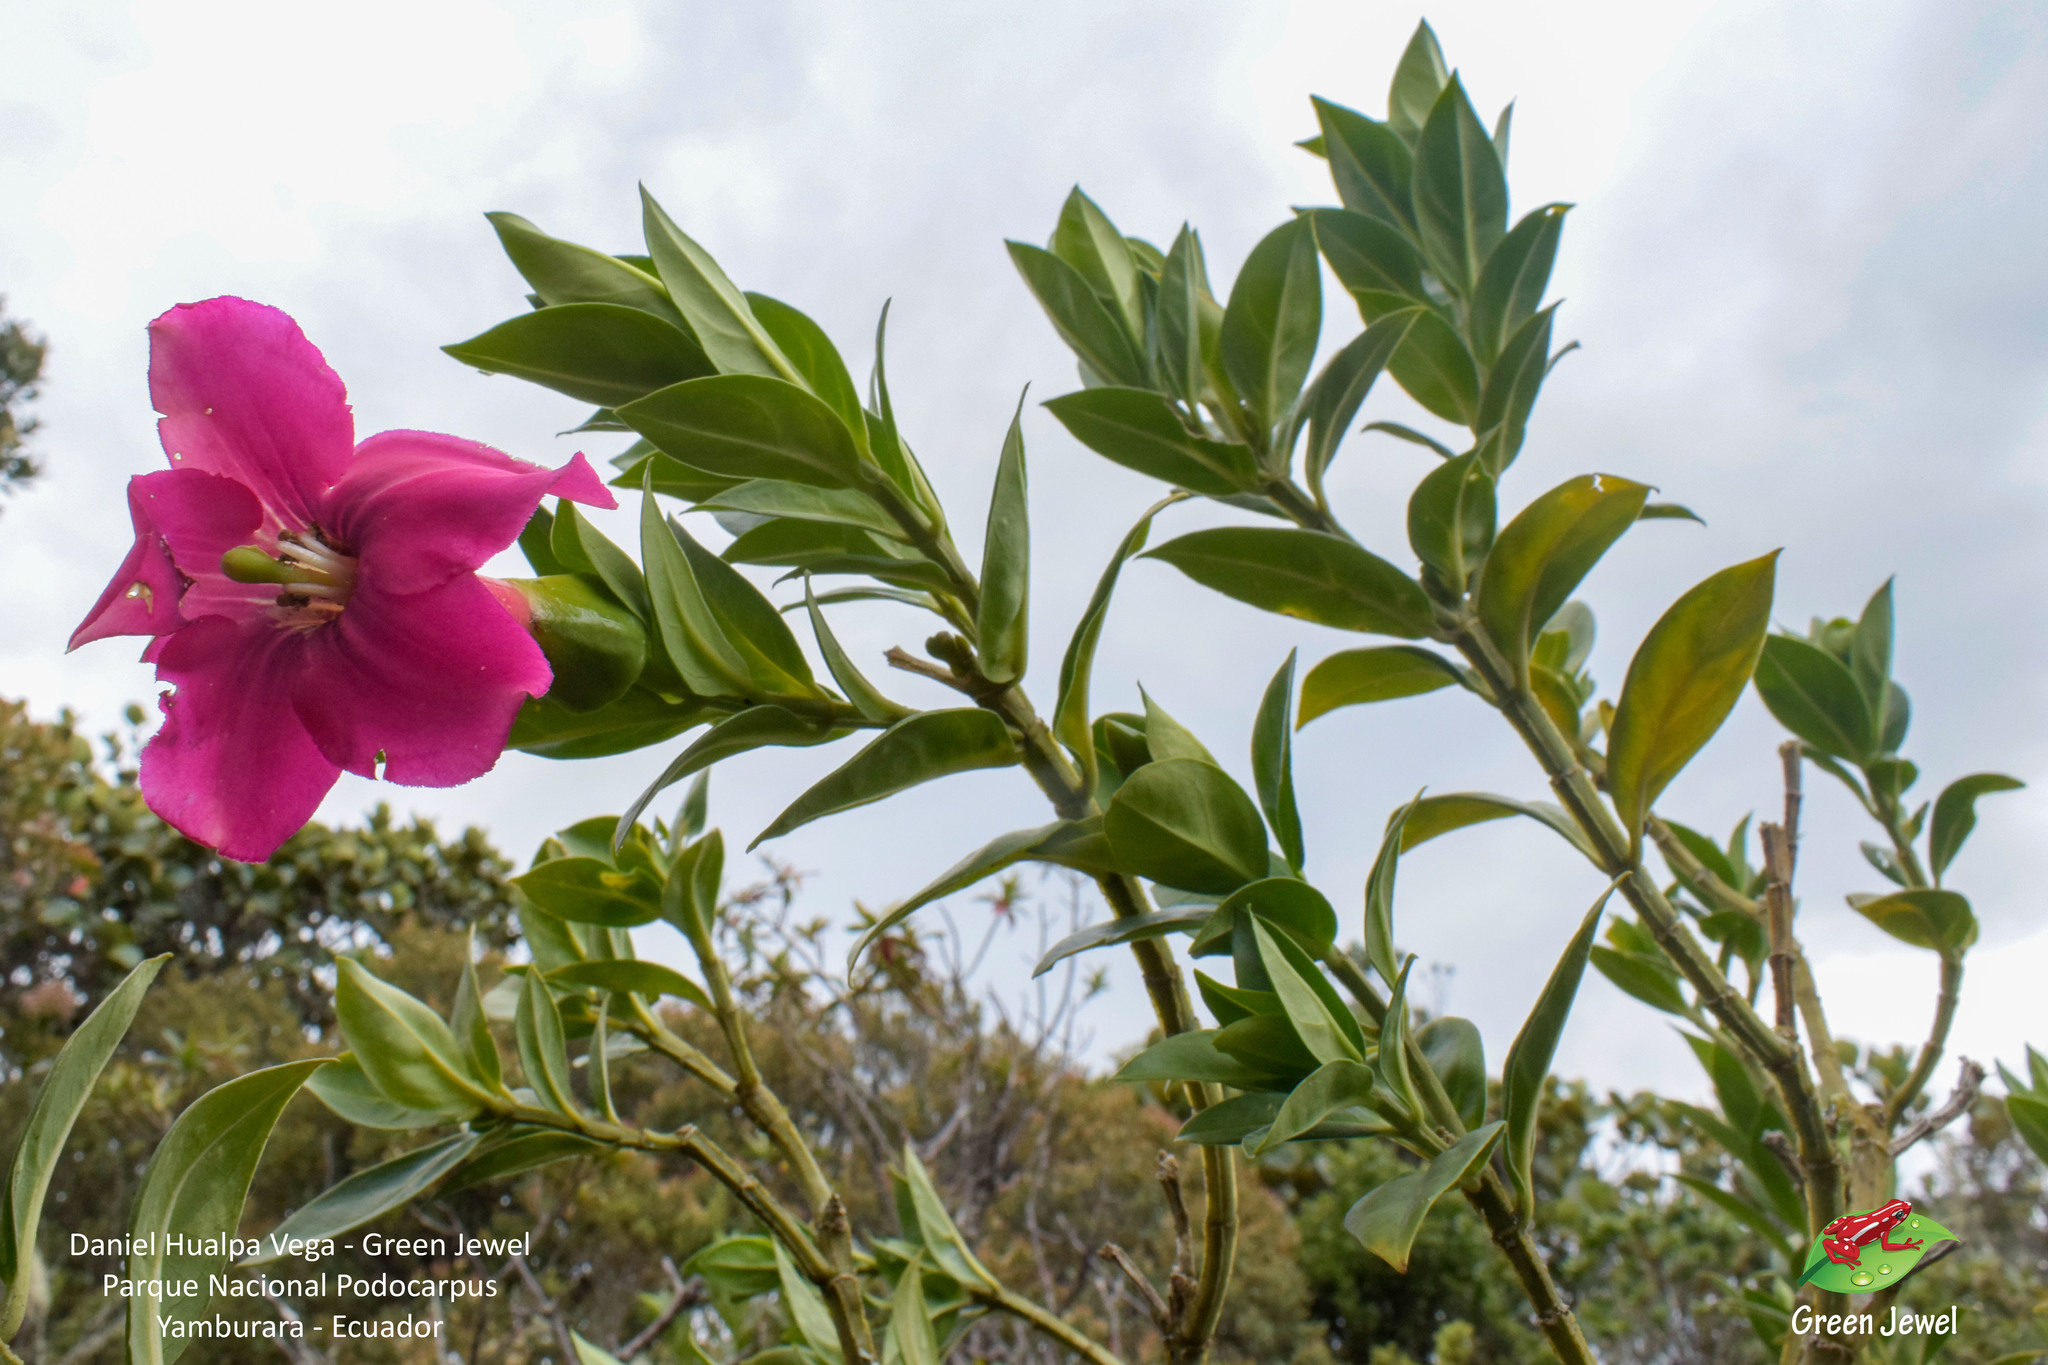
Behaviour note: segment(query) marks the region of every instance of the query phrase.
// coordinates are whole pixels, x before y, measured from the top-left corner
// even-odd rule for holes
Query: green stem
[[[1049,1310],[1000,1286],[990,1287],[980,1283],[969,1283],[964,1286],[970,1297],[990,1308],[1006,1313],[1028,1323],[1064,1348],[1094,1365],[1124,1365],[1119,1357]]]
[[[1929,1034],[1920,1050],[1912,1070],[1886,1103],[1885,1124],[1887,1133],[1899,1123],[1912,1103],[1922,1092],[1943,1055],[1958,1004],[1963,971],[1962,954],[1944,952],[1941,957],[1940,983],[1935,1015]]]

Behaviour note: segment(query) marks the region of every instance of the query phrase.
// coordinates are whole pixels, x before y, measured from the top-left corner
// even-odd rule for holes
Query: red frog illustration
[[[1918,1250],[1925,1244],[1921,1239],[1908,1239],[1896,1244],[1889,1241],[1889,1234],[1911,1214],[1912,1206],[1908,1201],[1895,1199],[1870,1212],[1845,1216],[1830,1223],[1823,1229],[1822,1246],[1828,1260],[1837,1264],[1853,1266],[1859,1263],[1862,1248],[1876,1241],[1884,1251]]]

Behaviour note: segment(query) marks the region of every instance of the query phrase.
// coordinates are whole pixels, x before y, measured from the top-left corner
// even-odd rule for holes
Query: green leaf
[[[1606,781],[1615,807],[1633,842],[1638,840],[1655,799],[1720,727],[1749,682],[1769,626],[1777,552],[1717,572],[1684,594],[1655,624],[1632,659],[1610,727]]]
[[[1239,888],[1220,903],[1188,949],[1193,958],[1232,953],[1239,917],[1254,910],[1298,942],[1310,958],[1321,958],[1333,948],[1338,931],[1337,915],[1321,892],[1292,876],[1271,876]]]
[[[1094,658],[1123,564],[1145,546],[1154,516],[1186,495],[1175,493],[1154,504],[1127,533],[1110,560],[1078,622],[1062,662],[1058,698],[1053,721],[1054,734],[1074,756],[1082,771],[1085,788],[1094,790],[1098,771],[1090,711],[1090,688]]]
[[[1415,1030],[1415,1038],[1432,1070],[1436,1073],[1467,1131],[1479,1128],[1486,1117],[1488,1079],[1480,1030],[1469,1020],[1452,1016],[1441,1016],[1428,1021]]]
[[[1398,1271],[1405,1274],[1413,1242],[1435,1201],[1451,1188],[1478,1180],[1504,1127],[1497,1120],[1462,1137],[1420,1169],[1401,1175],[1372,1190],[1352,1207],[1344,1219],[1345,1228],[1368,1249]]]
[[[1854,680],[1878,722],[1877,730],[1884,731],[1883,710],[1886,703],[1892,663],[1894,627],[1893,584],[1889,579],[1868,602],[1851,636],[1849,661]]]
[[[1323,257],[1369,323],[1428,302],[1428,295],[1421,281],[1421,257],[1402,230],[1382,218],[1348,210],[1317,209],[1306,214]]]
[[[578,923],[625,927],[650,923],[659,917],[659,885],[643,870],[618,868],[597,858],[573,857],[550,860],[513,879],[513,883],[537,906],[554,917]]]
[[[1487,559],[1477,590],[1477,609],[1483,625],[1512,668],[1524,676],[1534,640],[1604,554],[1635,521],[1649,490],[1644,485],[1606,475],[1580,475],[1538,497],[1501,530]]]
[[[1419,23],[1396,68],[1389,90],[1389,126],[1410,143],[1420,137],[1443,89],[1451,79],[1435,34],[1426,20]]]
[[[1116,864],[1127,872],[1191,891],[1224,894],[1266,875],[1268,861],[1265,829],[1258,809],[1238,785],[1219,768],[1196,759],[1176,758],[1150,762],[1128,777],[1111,802],[1103,823]]]
[[[489,1145],[449,1175],[441,1189],[444,1195],[491,1181],[522,1174],[564,1160],[601,1150],[601,1145],[575,1134],[549,1129],[514,1129],[515,1136]]]
[[[1527,421],[1548,370],[1551,357],[1549,350],[1556,304],[1525,321],[1509,339],[1487,377],[1481,395],[1474,429],[1483,434],[1479,449],[1482,463],[1497,476],[1513,462],[1524,442]]]
[[[919,908],[964,889],[1020,861],[1043,860],[1093,873],[1117,871],[1109,861],[1101,816],[1076,821],[1063,821],[1005,834],[974,851],[913,896],[895,906],[865,929],[848,955],[849,976],[868,947]]]
[[[2016,1129],[2025,1142],[2044,1163],[2048,1163],[2048,1100],[2029,1094],[2016,1092],[2007,1094],[2005,1101],[2008,1113]]]
[[[914,712],[884,696],[861,672],[846,653],[828,625],[807,576],[805,583],[805,602],[820,650],[833,677],[854,707],[866,719],[887,724],[903,719]]]
[[[666,655],[685,685],[699,695],[748,695],[751,689],[748,663],[729,640],[696,575],[692,557],[662,515],[652,492],[643,494],[641,522],[642,560],[646,567],[653,614]]]
[[[1213,910],[1205,905],[1183,905],[1123,918],[1115,918],[1094,924],[1060,940],[1040,958],[1032,973],[1034,979],[1044,975],[1061,961],[1092,949],[1159,937],[1175,932],[1192,932],[1211,918]]]
[[[569,1116],[580,1112],[574,1096],[561,1016],[549,986],[539,973],[528,972],[523,986],[514,1025],[524,1078],[547,1108]]]
[[[351,1053],[345,1052],[316,1074],[305,1086],[337,1116],[356,1126],[387,1130],[408,1130],[441,1125],[449,1121],[447,1114],[409,1109],[384,1098]]]
[[[1350,109],[1315,97],[1312,102],[1322,130],[1323,146],[1338,195],[1346,209],[1405,231],[1412,225],[1413,156],[1409,146],[1386,125]]]
[[[1444,462],[1419,481],[1407,507],[1408,539],[1418,558],[1437,573],[1454,592],[1462,594],[1468,578],[1484,560],[1494,538],[1497,518],[1495,477],[1476,450]]]
[[[567,987],[592,987],[611,992],[638,994],[651,1001],[663,996],[672,996],[686,1000],[704,1009],[711,1009],[711,1003],[702,988],[671,968],[656,963],[637,960],[615,959],[606,961],[570,964],[547,973],[550,984]]]
[[[688,321],[710,359],[724,375],[778,376],[795,382],[799,376],[754,315],[745,297],[701,246],[685,235],[642,187],[644,233],[649,252],[671,299]]]
[[[619,827],[621,839],[656,795],[683,778],[733,756],[766,746],[809,747],[841,738],[848,732],[833,728],[829,722],[812,721],[774,705],[758,705],[741,710],[711,728],[677,756],[621,816]]]
[[[832,1362],[843,1358],[834,1321],[818,1288],[798,1272],[778,1239],[771,1244],[783,1309],[804,1342]]]
[[[709,359],[690,336],[653,313],[634,307],[608,303],[576,303],[546,308],[518,316],[466,341],[441,347],[446,354],[475,368],[528,380],[580,400],[614,408],[671,384],[716,373]]]
[[[1202,302],[1209,290],[1204,257],[1198,235],[1183,224],[1166,259],[1159,279],[1154,333],[1155,363],[1169,390],[1183,402],[1192,405],[1200,401],[1205,391],[1200,315]]]
[[[650,619],[649,595],[641,571],[629,556],[589,523],[574,504],[559,501],[550,536],[550,552],[566,571],[596,577],[616,600],[644,620]]]
[[[1434,416],[1469,427],[1477,427],[1481,394],[1479,373],[1471,353],[1451,325],[1432,309],[1417,310],[1400,346],[1387,366],[1404,390]]]
[[[1407,1121],[1416,1117],[1420,1108],[1407,1055],[1408,1036],[1411,1025],[1410,1012],[1405,996],[1409,975],[1416,960],[1411,954],[1390,981],[1391,988],[1386,1012],[1381,1022],[1374,1065],[1377,1076],[1378,1107]]]
[[[546,697],[566,711],[588,714],[623,698],[643,669],[647,659],[647,636],[640,619],[582,575],[564,574],[535,579],[501,579],[524,598],[530,613],[528,628],[548,659],[555,676]]]
[[[572,1330],[571,1339],[577,1358],[573,1365],[627,1365],[616,1357]]]
[[[537,506],[519,536],[517,542],[523,555],[536,574],[546,576],[566,573],[571,571],[555,557],[550,544],[554,518],[544,505]]]
[[[1253,606],[1325,626],[1418,639],[1434,626],[1428,602],[1419,585],[1392,565],[1341,537],[1292,528],[1220,527],[1186,534],[1148,553],[1147,557],[1162,559],[1204,585]]]
[[[1273,1088],[1274,1079],[1282,1082],[1281,1088],[1289,1088],[1318,1067],[1320,1061],[1304,1044],[1294,1024],[1284,1012],[1255,1015],[1225,1026],[1216,1033],[1216,1047],[1265,1079],[1256,1088]]]
[[[1575,1000],[1602,912],[1613,891],[1612,885],[1596,901],[1564,951],[1508,1053],[1503,1074],[1503,1104],[1507,1135],[1506,1160],[1510,1181],[1516,1191],[1519,1215],[1526,1224],[1533,1210],[1533,1171],[1538,1115],[1552,1058]]]
[[[136,1197],[128,1231],[148,1248],[127,1258],[127,1275],[145,1286],[193,1279],[203,1284],[227,1268],[226,1242],[236,1233],[253,1174],[279,1114],[305,1081],[329,1060],[316,1058],[253,1071],[222,1084],[188,1105],[155,1148]],[[211,1301],[204,1297],[165,1297],[146,1291],[128,1300],[127,1351],[131,1365],[168,1365],[182,1354],[190,1339],[165,1332],[165,1323],[193,1323],[204,1317]],[[217,1253],[188,1250],[171,1253],[167,1239],[175,1233],[185,1248],[208,1245],[221,1248]]]
[[[859,396],[842,357],[820,325],[793,306],[763,294],[748,292],[744,296],[755,318],[807,388],[836,413],[859,447],[867,446],[866,422]]]
[[[1360,1025],[1317,967],[1289,935],[1269,927],[1255,911],[1248,916],[1261,961],[1282,1004],[1285,1015],[1306,1048],[1321,1063],[1343,1060],[1364,1063],[1366,1045]]]
[[[1097,204],[1077,187],[1069,193],[1049,245],[1053,254],[1075,269],[1109,311],[1121,321],[1129,336],[1142,336],[1146,326],[1138,273],[1129,245]]]
[[[1292,706],[1294,673],[1298,652],[1293,650],[1269,684],[1255,719],[1252,737],[1252,765],[1260,804],[1284,856],[1298,872],[1305,864],[1305,848],[1292,771]]]
[[[1201,999],[1222,1027],[1257,1014],[1280,1014],[1282,1010],[1278,995],[1268,990],[1251,990],[1224,985],[1196,969],[1194,976]],[[1230,953],[1231,945],[1227,942],[1223,950]],[[1235,938],[1233,933],[1226,938]]]
[[[2022,789],[2026,785],[2015,778],[1993,773],[1980,773],[1961,778],[1945,787],[1934,805],[1928,855],[1933,876],[1938,886],[1946,869],[1974,829],[1976,822],[1975,802],[1983,795]]]
[[[902,1152],[904,1181],[907,1185],[923,1244],[935,1257],[944,1271],[964,1284],[977,1280],[993,1289],[1000,1284],[980,1262],[945,1207],[928,1171],[910,1143],[906,1142]]]
[[[1673,503],[1646,503],[1638,517],[1639,521],[1662,520],[1687,520],[1703,526],[1707,525],[1706,519],[1691,509],[1682,505]]]
[[[1228,497],[1252,486],[1258,481],[1254,457],[1246,445],[1214,441],[1190,432],[1165,396],[1140,389],[1109,386],[1085,389],[1050,400],[1044,405],[1083,445],[1117,464],[1190,491],[1214,497]]]
[[[678,327],[688,326],[656,277],[618,258],[547,235],[530,222],[514,214],[499,212],[486,215],[512,263],[549,308],[588,302],[621,305],[650,313]]]
[[[1856,1275],[1878,1265],[1877,1280],[1895,1282],[1911,1275],[1938,1242],[1961,1240],[1954,1233],[1923,1213],[1913,1212],[1895,1231],[1900,1237],[1920,1242],[1920,1246],[1874,1257],[1865,1255],[1860,1266],[1838,1264],[1827,1257],[1819,1238],[1815,1240],[1797,1285],[1811,1284],[1821,1290],[1844,1295],[1865,1292],[1865,1287],[1856,1282]],[[1932,1360],[1945,1342],[1943,1338],[1929,1336],[1923,1360]],[[2024,1352],[2000,1359],[2011,1361],[2039,1358],[2040,1352]]]
[[[621,465],[620,475],[609,486],[634,490],[650,486],[652,491],[695,504],[714,498],[723,491],[748,480],[744,477],[713,473],[688,465],[656,450],[651,442],[641,437],[625,454],[632,456]]]
[[[1144,388],[1149,377],[1130,335],[1077,269],[1052,253],[1021,242],[1005,242],[1013,262],[1064,342],[1088,368],[1111,384]]]
[[[1456,294],[1469,298],[1488,258],[1505,236],[1508,193],[1500,160],[1487,131],[1474,112],[1455,74],[1436,97],[1416,147],[1414,197],[1418,233],[1427,260],[1444,284]]]
[[[165,954],[144,961],[99,1003],[58,1052],[30,1110],[9,1167],[4,1196],[0,1196],[0,1281],[8,1285],[4,1306],[0,1306],[0,1344],[18,1332],[28,1304],[30,1275],[21,1272],[34,1254],[39,1223],[48,1188],[76,1120],[89,1099],[102,1071],[128,1030],[148,988],[170,956]]]
[[[1314,235],[1307,219],[1295,218],[1272,231],[1253,248],[1235,281],[1222,322],[1220,353],[1223,369],[1249,409],[1254,426],[1269,431],[1293,403],[1309,373],[1321,328],[1320,272]]]
[[[477,1148],[482,1135],[464,1131],[430,1145],[357,1172],[327,1189],[291,1214],[262,1240],[262,1250],[237,1262],[242,1266],[262,1265],[294,1253],[288,1243],[295,1238],[308,1243],[337,1238],[407,1204],[422,1195]]]
[[[1415,805],[1406,824],[1402,845],[1403,852],[1446,832],[1519,814],[1537,820],[1559,834],[1591,860],[1596,860],[1590,844],[1570,814],[1556,804],[1524,801],[1488,793],[1469,792],[1422,798]]]
[[[977,615],[977,657],[981,670],[991,683],[1006,684],[1021,679],[1027,666],[1030,557],[1027,476],[1021,421],[1022,395],[1003,443],[987,518],[981,572],[981,593]]]
[[[1414,429],[1399,423],[1384,421],[1375,421],[1365,425],[1361,431],[1374,431],[1389,435],[1409,443],[1429,449],[1441,458],[1447,460],[1453,458],[1457,453],[1442,443]]]
[[[1852,895],[1847,898],[1850,906],[1891,936],[1916,947],[1931,949],[1947,957],[1958,955],[1975,943],[1979,927],[1968,900],[1957,892],[1916,887],[1881,896]]]
[[[1765,641],[1755,674],[1756,689],[1773,716],[1802,740],[1827,754],[1856,763],[1875,757],[1875,728],[1872,714],[1849,669],[1829,652],[1795,636],[1775,635]]]
[[[407,1109],[436,1113],[452,1118],[469,1118],[494,1099],[464,1048],[443,1020],[421,1001],[377,978],[351,957],[338,956],[335,1008],[340,1030],[358,1064],[384,1098]]]
[[[1144,735],[1148,757],[1153,760],[1180,758],[1194,759],[1220,767],[1213,755],[1194,734],[1173,717],[1141,686],[1140,691],[1145,706]]]
[[[1270,1127],[1248,1149],[1250,1155],[1258,1156],[1311,1131],[1337,1111],[1358,1107],[1371,1112],[1374,1070],[1353,1059],[1337,1058],[1326,1062],[1300,1082],[1288,1095],[1270,1121]]]
[[[1392,984],[1398,973],[1393,931],[1393,910],[1399,857],[1404,848],[1403,831],[1423,800],[1419,792],[1417,797],[1389,818],[1375,861],[1366,881],[1364,930],[1368,960],[1384,981]]]
[[[829,406],[794,383],[758,375],[729,373],[672,385],[620,407],[617,415],[664,453],[689,466],[736,479],[770,478],[830,488],[858,487],[863,482],[859,455],[850,431]]]
[[[1345,651],[1331,655],[1311,669],[1302,684],[1299,727],[1338,708],[1429,693],[1465,681],[1460,667],[1430,650],[1414,646],[1384,646]]]
[[[894,1344],[896,1358],[904,1365],[941,1365],[942,1353],[930,1316],[923,1290],[923,1276],[918,1264],[914,1261],[906,1266],[896,1285],[891,1298],[891,1309],[885,1342]],[[883,1354],[888,1355],[888,1343]]]
[[[1707,1181],[1683,1174],[1675,1174],[1674,1178],[1686,1188],[1728,1214],[1761,1238],[1788,1261],[1793,1260],[1793,1249],[1773,1215],[1761,1205],[1739,1197]]]
[[[668,527],[688,562],[691,577],[721,635],[743,661],[751,697],[766,694],[812,699],[823,697],[794,635],[774,605],[747,579],[692,538],[677,519],[669,518]]]
[[[1324,479],[1346,431],[1380,373],[1402,345],[1415,314],[1404,312],[1377,321],[1332,357],[1307,393],[1303,405],[1308,434],[1303,460],[1305,477],[1312,495],[1324,501]]]
[[[1491,366],[1507,342],[1537,311],[1549,280],[1568,205],[1551,203],[1526,214],[1489,255],[1470,301],[1470,332],[1481,363]]]
[[[1220,1049],[1215,1042],[1220,1030],[1196,1030],[1173,1035],[1149,1047],[1126,1063],[1110,1079],[1122,1082],[1200,1082],[1226,1084],[1242,1089],[1261,1089],[1267,1073],[1253,1068]]]
[[[891,726],[847,762],[803,793],[755,838],[750,848],[822,817],[868,804],[940,777],[978,769],[1008,766],[1018,761],[1017,743],[1001,717],[978,707],[916,713]]]
[[[1663,1012],[1690,1019],[1694,1012],[1679,987],[1677,973],[1666,963],[1652,961],[1638,955],[1596,945],[1589,954],[1592,965],[1614,984],[1630,996]]]
[[[728,486],[699,502],[701,509],[734,511],[772,518],[786,518],[854,526],[886,537],[901,538],[902,528],[865,493],[850,489],[835,489],[777,479],[752,479]]]
[[[1174,1140],[1201,1145],[1234,1146],[1271,1125],[1288,1097],[1281,1093],[1253,1092],[1233,1096],[1196,1113],[1180,1129]]]

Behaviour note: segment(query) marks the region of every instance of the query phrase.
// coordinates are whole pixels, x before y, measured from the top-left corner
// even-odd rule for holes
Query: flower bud
[[[546,656],[555,676],[546,698],[573,712],[592,711],[621,697],[640,675],[647,659],[647,634],[639,619],[582,576],[571,574],[501,581],[523,599],[529,615],[525,623]]]

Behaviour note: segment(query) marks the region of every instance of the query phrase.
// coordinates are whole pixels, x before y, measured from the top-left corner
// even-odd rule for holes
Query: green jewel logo
[[[1813,1244],[1794,1288],[1810,1283],[1823,1290],[1847,1294],[1877,1292],[1904,1279],[1924,1258],[1932,1244],[1960,1239],[1925,1214],[1916,1214],[1908,1201],[1895,1199],[1875,1210],[1847,1215],[1828,1224]]]

